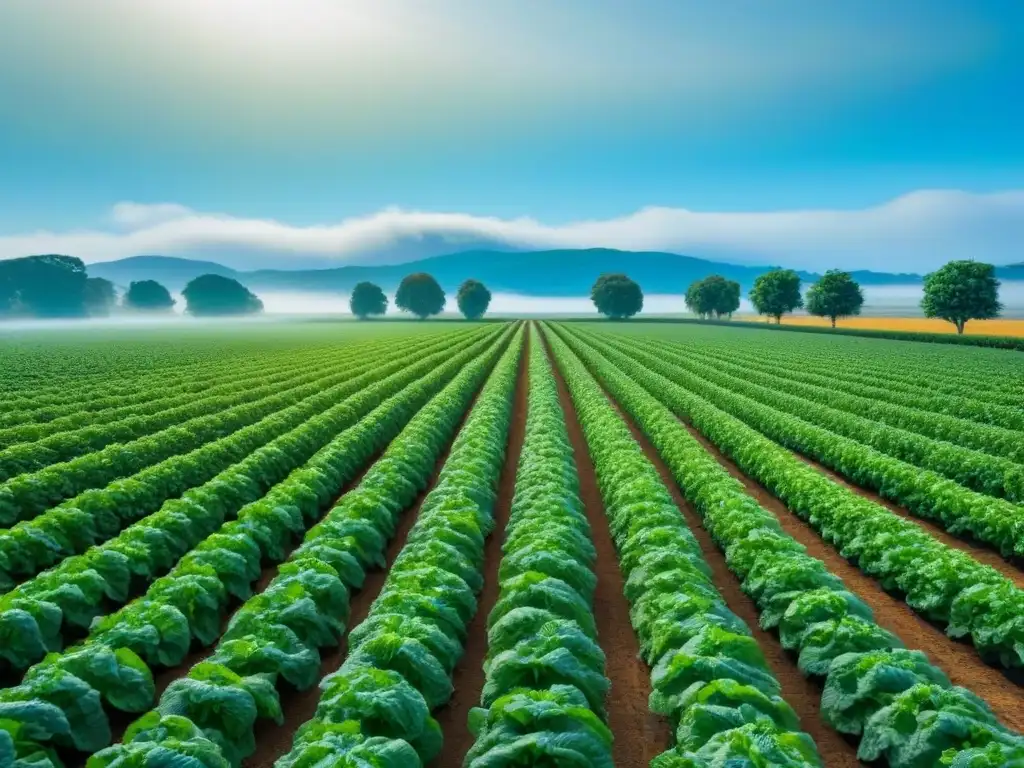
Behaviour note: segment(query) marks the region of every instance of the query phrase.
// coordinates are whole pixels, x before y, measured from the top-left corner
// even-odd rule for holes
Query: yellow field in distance
[[[937,319],[918,317],[877,317],[846,317],[837,321],[838,328],[944,333],[955,333],[955,327],[950,323]],[[965,335],[986,335],[1024,337],[1024,319],[995,319],[991,320],[973,320],[968,322],[965,328]],[[828,327],[829,319],[803,315],[783,316],[782,323],[786,325],[803,325]],[[737,319],[747,321],[765,321],[764,317],[753,315],[744,315],[736,314]]]

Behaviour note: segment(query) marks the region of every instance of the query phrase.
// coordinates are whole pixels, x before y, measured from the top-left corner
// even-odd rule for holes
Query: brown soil
[[[650,671],[639,655],[639,644],[631,624],[628,603],[624,595],[624,581],[586,441],[568,390],[556,366],[555,375],[579,476],[580,491],[597,553],[596,567],[597,583],[594,599],[594,611],[600,644],[606,655],[606,674],[612,684],[606,702],[609,726],[614,734],[613,759],[617,768],[645,768],[653,758],[668,749],[672,742],[670,725],[666,719],[651,712],[648,705],[650,691]],[[551,359],[551,351],[545,339],[545,347]]]
[[[430,765],[444,768],[460,766],[475,740],[467,727],[469,711],[480,704],[481,693],[485,682],[483,667],[488,645],[487,619],[499,596],[498,577],[505,531],[511,511],[518,465],[524,441],[528,401],[528,360],[530,337],[526,335],[520,359],[504,465],[501,472],[494,512],[495,527],[485,546],[483,571],[484,581],[481,593],[478,597],[477,612],[469,625],[465,650],[453,673],[454,692],[449,702],[434,714],[445,736],[441,754]]]
[[[771,671],[781,685],[783,698],[791,705],[801,721],[801,725],[817,744],[826,768],[844,768],[861,765],[856,756],[857,748],[825,722],[820,713],[821,688],[801,673],[794,657],[785,650],[775,635],[760,628],[758,610],[753,600],[743,592],[739,580],[728,567],[724,556],[703,526],[702,518],[682,495],[670,470],[655,448],[627,414],[608,396],[610,400],[629,427],[632,434],[658,472],[698,543],[705,560],[711,568],[713,581],[730,610],[746,623],[762,651]]]
[[[943,671],[953,683],[969,689],[984,699],[1003,723],[1017,731],[1024,730],[1024,700],[1019,689],[999,670],[984,663],[971,645],[951,640],[939,629],[918,615],[900,598],[887,592],[872,578],[842,557],[811,528],[765,488],[747,476],[698,431],[684,424],[690,432],[729,473],[742,482],[748,493],[778,518],[785,532],[803,544],[810,555],[824,562],[828,570],[840,577],[848,590],[864,600],[873,610],[876,623],[896,635],[908,648],[924,651],[933,663]]]
[[[388,546],[385,556],[386,564],[385,568],[367,573],[363,587],[350,598],[350,615],[345,635],[337,647],[321,649],[320,679],[338,670],[347,655],[347,630],[356,627],[366,618],[373,603],[381,592],[391,565],[400,553],[417,518],[423,501],[436,485],[440,472],[450,453],[450,444],[439,456],[428,484],[408,510],[401,516],[394,536]],[[288,687],[280,693],[280,700],[285,719],[281,725],[270,722],[260,722],[256,732],[256,751],[242,762],[243,768],[272,768],[276,760],[291,749],[295,733],[299,727],[314,716],[320,697],[320,687],[315,686],[302,692]],[[457,436],[476,403],[479,390],[471,400],[453,434]]]
[[[1024,574],[1017,565],[1006,560],[997,552],[984,543],[959,537],[948,532],[938,524],[915,516],[906,509],[874,492],[852,483],[839,474],[816,461],[795,452],[794,456],[823,474],[834,482],[875,503],[880,505],[921,528],[934,538],[949,547],[965,552],[977,561],[993,568],[1020,588],[1024,590]]]

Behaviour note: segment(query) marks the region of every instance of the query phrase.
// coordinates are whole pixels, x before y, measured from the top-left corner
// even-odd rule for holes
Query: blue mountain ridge
[[[594,281],[601,273],[624,272],[639,283],[647,294],[680,294],[693,281],[715,273],[738,282],[746,293],[756,277],[775,267],[737,265],[663,252],[637,252],[608,249],[581,249],[519,252],[471,250],[396,264],[378,265],[351,265],[322,269],[285,269],[235,270],[214,262],[167,256],[139,256],[88,265],[89,275],[105,278],[124,288],[134,280],[154,279],[176,292],[199,274],[213,273],[233,277],[257,292],[262,290],[348,293],[356,283],[364,280],[376,283],[386,291],[394,291],[404,276],[419,271],[432,273],[446,291],[454,291],[467,278],[483,281],[492,291],[537,296],[587,296]],[[923,276],[909,273],[882,273],[862,270],[851,273],[863,285],[903,285],[920,283]],[[1001,279],[1024,280],[1024,263],[996,268]],[[821,274],[797,270],[806,283],[815,282]]]

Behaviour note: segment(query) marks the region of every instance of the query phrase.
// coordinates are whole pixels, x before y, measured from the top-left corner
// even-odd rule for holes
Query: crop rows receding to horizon
[[[521,321],[476,323],[289,323],[205,328],[185,334],[167,328],[100,330],[88,337],[26,332],[0,352],[0,768],[409,768],[588,767],[715,768],[886,765],[896,768],[1024,767],[1024,367],[1017,351],[708,325]]]

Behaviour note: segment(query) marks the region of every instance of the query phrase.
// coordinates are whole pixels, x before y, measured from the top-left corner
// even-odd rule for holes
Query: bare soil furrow
[[[899,596],[888,593],[872,578],[844,558],[815,531],[761,485],[747,476],[698,431],[686,424],[688,430],[729,473],[741,481],[749,494],[777,517],[786,532],[805,546],[809,554],[823,561],[828,569],[843,580],[847,588],[867,603],[873,610],[876,623],[893,633],[909,648],[923,651],[955,684],[969,689],[984,699],[1003,723],[1019,731],[1024,729],[1024,708],[1020,691],[1001,670],[986,664],[969,644],[956,641],[946,636],[943,631],[915,613]]]
[[[651,712],[648,705],[650,690],[650,670],[639,656],[639,643],[631,624],[629,606],[624,594],[624,581],[587,444],[567,387],[556,366],[555,375],[580,480],[580,496],[584,504],[597,554],[596,565],[597,584],[594,599],[594,613],[597,625],[599,642],[606,655],[606,675],[612,684],[606,701],[609,726],[614,734],[613,759],[617,768],[645,768],[653,758],[668,749],[672,741],[670,725],[666,719]],[[545,339],[545,346],[550,357],[551,351]]]
[[[516,474],[525,436],[528,399],[528,362],[530,335],[526,333],[521,354],[504,464],[499,481],[498,494],[494,509],[495,528],[485,545],[483,588],[478,598],[477,611],[469,626],[465,650],[453,673],[454,692],[449,702],[435,714],[444,734],[444,743],[441,754],[431,764],[439,768],[454,768],[461,765],[465,756],[474,743],[474,738],[468,729],[468,716],[471,709],[479,704],[485,680],[483,664],[487,654],[487,619],[498,598],[499,592],[498,576],[504,539],[515,489]]]

